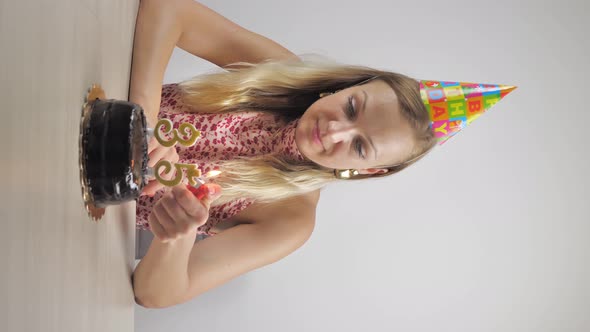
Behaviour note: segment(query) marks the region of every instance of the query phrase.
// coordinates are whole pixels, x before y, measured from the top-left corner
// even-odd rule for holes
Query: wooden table
[[[108,98],[127,100],[134,28],[139,1],[91,0],[24,1],[0,0],[0,106],[2,117],[0,124],[1,169],[3,177],[1,194],[0,265],[0,331],[50,332],[134,331],[134,301],[131,280],[134,263],[135,237],[135,202],[109,208],[100,223],[92,222],[84,209],[79,178],[78,153],[79,119],[86,92],[93,83],[101,84]]]

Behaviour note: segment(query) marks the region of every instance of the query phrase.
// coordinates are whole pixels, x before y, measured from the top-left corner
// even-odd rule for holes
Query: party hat
[[[454,135],[481,115],[505,96],[517,87],[513,86],[496,84],[485,84],[462,82],[430,81],[424,80],[420,80],[420,91],[421,97],[428,111],[433,129],[439,145],[443,144]]]

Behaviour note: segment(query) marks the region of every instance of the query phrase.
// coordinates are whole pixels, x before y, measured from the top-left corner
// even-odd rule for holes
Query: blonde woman
[[[150,127],[160,118],[168,118],[177,126],[183,122],[193,122],[203,135],[194,147],[163,147],[154,140],[149,142],[149,167],[161,160],[198,164],[202,171],[221,170],[222,174],[212,179],[211,195],[200,201],[183,185],[167,190],[154,180],[147,185],[138,201],[137,213],[138,227],[152,230],[155,236],[148,251],[133,273],[134,290],[137,303],[145,307],[160,308],[185,302],[244,273],[274,262],[288,255],[304,244],[312,232],[321,188],[334,181],[365,179],[392,175],[417,161],[435,146],[436,142],[425,106],[421,100],[418,81],[403,75],[359,66],[348,66],[317,59],[301,59],[271,40],[243,28],[193,0],[141,0],[134,44],[130,100],[143,106]],[[175,45],[224,69],[212,74],[202,75],[181,83],[162,86],[163,74]],[[195,243],[197,233],[211,235]]]

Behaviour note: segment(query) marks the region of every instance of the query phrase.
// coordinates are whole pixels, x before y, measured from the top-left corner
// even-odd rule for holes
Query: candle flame
[[[207,178],[218,176],[221,172],[222,171],[216,170],[212,170],[214,171],[210,171],[205,174],[204,177]]]

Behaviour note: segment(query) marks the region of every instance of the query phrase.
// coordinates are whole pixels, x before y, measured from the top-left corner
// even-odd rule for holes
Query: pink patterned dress
[[[187,111],[191,106],[182,103],[179,89],[176,84],[168,84],[162,86],[162,98],[158,118],[169,118],[177,129],[182,122],[191,122],[202,133],[194,146],[186,147],[177,144],[175,147],[180,158],[179,162],[197,164],[203,174],[211,170],[222,169],[218,165],[217,161],[230,159],[236,156],[250,156],[278,152],[294,160],[302,161],[306,159],[299,151],[295,143],[295,129],[299,120],[294,120],[286,125],[275,115],[259,112],[250,111],[226,114],[198,113],[191,113]],[[219,222],[235,215],[254,202],[255,200],[245,197],[211,208],[207,223],[198,228],[198,234],[216,235],[210,229]],[[154,204],[164,195],[164,188],[151,197],[145,195],[138,197],[136,209],[136,227],[142,229],[149,229],[148,218]],[[271,136],[278,131],[282,131],[277,140],[272,142]]]

